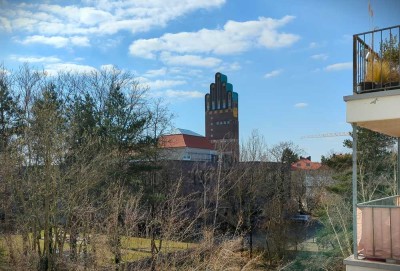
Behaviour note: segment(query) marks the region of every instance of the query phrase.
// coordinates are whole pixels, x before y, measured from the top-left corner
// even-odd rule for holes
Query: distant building
[[[305,157],[301,157],[300,155],[300,160],[297,161],[291,164],[291,169],[294,170],[315,170],[319,169],[322,165],[321,163],[317,162],[312,162],[311,160],[311,156]]]
[[[238,109],[238,94],[234,92],[232,84],[228,83],[227,76],[219,72],[215,74],[215,82],[210,85],[210,93],[205,94],[205,137],[189,130],[179,129],[168,135],[163,136],[160,140],[160,145],[163,149],[164,159],[171,160],[200,161],[211,162],[216,162],[220,157],[224,162],[239,161],[239,132]]]
[[[210,162],[215,161],[217,154],[212,143],[205,137],[192,131],[184,129],[175,129],[171,134],[162,136],[160,140],[160,144],[163,149],[162,155],[164,159],[168,160],[193,161],[199,161]]]
[[[210,84],[210,93],[205,94],[205,132],[206,136],[219,152],[220,153],[227,157],[231,157],[235,161],[239,161],[239,131],[238,108],[238,94],[233,91],[233,84],[228,83],[227,76],[218,72],[215,75],[215,82]]]
[[[320,172],[324,168],[320,162],[311,162],[311,156],[305,157],[300,156],[299,160],[291,164],[292,176],[292,181],[294,182],[293,193],[297,193],[300,205],[299,208],[302,212],[306,211],[308,212],[314,209],[319,201],[324,194],[323,189],[324,185],[326,185],[328,180],[326,176]]]

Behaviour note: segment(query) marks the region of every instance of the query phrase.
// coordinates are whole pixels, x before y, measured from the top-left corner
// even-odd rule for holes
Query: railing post
[[[358,195],[357,186],[357,143],[358,139],[357,132],[357,126],[356,124],[352,124],[353,128],[353,132],[352,137],[353,137],[352,152],[352,164],[353,162],[352,169],[352,193],[353,201],[352,199],[353,205],[353,247],[354,259],[358,259],[357,238],[357,193]]]
[[[397,195],[399,195],[400,193],[400,137],[398,137],[397,140],[397,148],[398,146],[397,155]]]
[[[358,73],[357,67],[358,69],[357,60],[357,48],[356,50],[357,42],[357,36],[355,35],[353,35],[353,94],[356,94],[357,92],[357,71]]]

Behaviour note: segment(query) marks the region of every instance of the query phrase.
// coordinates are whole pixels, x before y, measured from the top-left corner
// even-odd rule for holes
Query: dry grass
[[[124,262],[131,262],[151,257],[150,243],[150,239],[134,237],[123,237],[121,241],[122,243],[122,258]],[[90,246],[89,244],[88,249],[93,255],[93,259],[97,264],[99,266],[107,266],[113,263],[113,254],[112,254],[105,235],[91,235]],[[22,255],[22,239],[21,235],[11,235],[6,238],[5,236],[0,236],[0,248],[4,248],[5,254],[6,257]],[[196,247],[198,244],[163,240],[161,252],[166,253],[183,250]],[[64,248],[65,253],[69,253],[69,243],[65,243]],[[82,253],[82,247],[80,247],[81,242],[78,240],[78,252]],[[43,240],[40,240],[40,245],[43,250]],[[158,239],[155,244],[158,246],[160,241]]]
[[[212,253],[208,266],[208,270],[213,270],[217,271],[222,270],[232,271],[261,270],[265,270],[262,267],[261,255],[257,255],[251,259],[247,251],[242,251],[242,238],[237,238],[239,239],[230,240],[223,243],[218,247],[216,253]]]
[[[206,270],[213,271],[238,271],[265,270],[261,253],[250,258],[248,252],[243,249],[242,239],[241,237],[232,240],[228,239],[219,244],[215,244],[210,240],[206,239],[202,242],[198,244],[170,241],[163,241],[161,252],[156,258],[157,270],[186,271]],[[122,254],[124,262],[134,262],[151,257],[150,244],[150,239],[133,237],[122,237]],[[92,253],[92,260],[96,263],[93,270],[99,269],[104,270],[111,267],[113,263],[113,256],[109,247],[106,235],[96,235],[91,237],[89,249]],[[14,255],[22,254],[22,239],[20,235],[15,235],[6,239],[2,237],[0,240],[0,246],[3,246],[7,252],[10,245],[14,251]],[[140,266],[144,262],[138,262],[138,270],[147,270],[148,265]],[[80,270],[81,266],[77,265],[68,270]],[[66,247],[65,251],[68,252],[69,248]],[[29,267],[24,269],[31,270]]]
[[[215,244],[210,240],[206,239],[193,249],[190,252],[184,259],[180,259],[179,263],[174,266],[171,262],[163,265],[159,265],[157,270],[188,271],[198,271],[202,270],[215,271],[248,271],[253,270],[258,271],[265,270],[264,260],[261,253],[255,253],[254,257],[250,258],[248,251],[243,249],[243,239],[240,237],[233,239],[227,239],[219,244]]]
[[[386,83],[396,81],[400,80],[399,79],[399,75],[397,71],[391,68],[388,62],[386,61],[370,61],[372,62],[368,62],[367,67],[365,78],[366,83],[367,82],[378,82]]]

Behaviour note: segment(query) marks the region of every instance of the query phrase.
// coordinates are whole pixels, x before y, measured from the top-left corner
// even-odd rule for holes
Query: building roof
[[[310,158],[309,160],[309,157],[305,158],[301,157],[298,161],[291,164],[291,169],[294,170],[315,170],[319,169],[322,165],[321,163],[317,162],[312,162]]]
[[[173,134],[171,135],[166,135],[161,137],[160,139],[160,143],[161,147],[166,148],[182,148],[186,147],[202,149],[214,150],[214,146],[212,145],[208,139],[202,136],[197,136],[186,134]]]
[[[181,135],[186,134],[184,135],[189,135],[201,137],[203,136],[193,131],[186,129],[178,128],[174,128],[176,129],[173,129],[171,133],[168,135]]]

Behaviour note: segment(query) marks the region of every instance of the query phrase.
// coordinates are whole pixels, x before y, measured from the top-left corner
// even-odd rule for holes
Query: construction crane
[[[347,136],[351,136],[350,133],[351,132],[333,132],[331,133],[325,133],[321,134],[309,135],[301,137],[301,139],[312,138],[317,138],[332,137]]]

